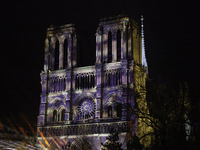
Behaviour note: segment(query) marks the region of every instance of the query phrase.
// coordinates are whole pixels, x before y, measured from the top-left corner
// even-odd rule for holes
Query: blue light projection
[[[96,107],[95,102],[91,99],[93,98],[86,98],[82,99],[79,103],[79,106],[77,107],[78,111],[79,119],[88,119],[94,115]]]

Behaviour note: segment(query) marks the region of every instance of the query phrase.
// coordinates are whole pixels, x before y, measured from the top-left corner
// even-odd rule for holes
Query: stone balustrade
[[[68,125],[55,127],[49,127],[39,128],[40,132],[42,132],[45,137],[52,136],[52,137],[57,136],[62,136],[79,135],[83,135],[98,134],[107,133],[108,134],[112,128],[114,128],[119,132],[127,132],[127,123],[125,122],[116,122],[114,123],[100,123],[86,124]],[[41,138],[41,133],[39,133],[38,134]]]

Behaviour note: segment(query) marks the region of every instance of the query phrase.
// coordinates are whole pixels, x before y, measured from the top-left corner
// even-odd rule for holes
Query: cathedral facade
[[[141,134],[137,131],[139,130],[138,120],[132,111],[137,103],[134,97],[134,88],[138,88],[136,82],[144,85],[147,77],[147,65],[145,55],[144,46],[143,23],[141,29],[134,20],[126,16],[119,15],[119,16],[101,19],[98,27],[96,31],[96,63],[91,66],[77,67],[81,56],[81,47],[79,43],[81,35],[73,24],[69,24],[57,27],[51,27],[47,29],[47,34],[45,42],[45,50],[44,69],[41,73],[41,99],[38,120],[38,135],[37,142],[41,149],[45,148],[50,149],[66,149],[70,148],[82,149],[82,146],[88,146],[87,149],[98,150],[102,147],[101,143],[107,142],[106,138],[112,128],[116,129],[119,133],[119,142],[123,143],[122,147],[126,147],[128,136],[132,133]]]

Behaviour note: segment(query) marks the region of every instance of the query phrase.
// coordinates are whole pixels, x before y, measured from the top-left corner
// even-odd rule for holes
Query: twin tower
[[[121,133],[119,135],[120,142],[123,142],[123,147],[126,147],[127,138],[131,133],[135,133],[139,136],[142,136],[139,131],[139,122],[134,112],[136,103],[140,108],[145,102],[146,94],[143,90],[142,98],[138,99],[134,98],[134,89],[140,89],[140,85],[145,87],[147,67],[144,48],[143,19],[142,20],[141,29],[134,20],[126,16],[118,15],[120,16],[101,19],[96,32],[96,61],[94,65],[90,66],[79,67],[81,62],[81,57],[83,53],[81,41],[84,36],[77,30],[73,24],[69,24],[57,27],[51,27],[47,29],[47,36],[45,42],[45,48],[44,69],[41,73],[41,99],[38,120],[38,135],[37,142],[40,148],[55,149],[64,149],[72,148],[81,149],[82,145],[88,145],[88,149],[95,150],[101,149],[101,143],[109,142],[106,139],[112,127]]]

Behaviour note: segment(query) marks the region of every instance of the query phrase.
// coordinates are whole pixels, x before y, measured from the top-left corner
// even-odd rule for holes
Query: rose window
[[[92,98],[86,98],[82,99],[79,103],[79,106],[77,107],[79,116],[79,119],[87,119],[94,115],[95,111],[96,108],[95,103]]]

